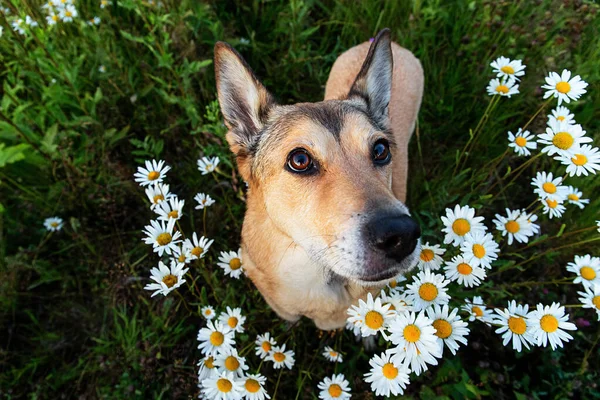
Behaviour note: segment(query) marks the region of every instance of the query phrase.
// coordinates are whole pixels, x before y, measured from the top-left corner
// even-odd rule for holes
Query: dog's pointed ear
[[[250,149],[257,139],[258,135],[264,124],[270,108],[275,104],[272,97],[256,77],[253,72],[238,52],[225,42],[217,42],[214,49],[215,59],[215,70],[218,98],[225,123],[229,130],[227,134],[227,140],[233,153],[240,158],[247,156]]]
[[[388,109],[391,96],[392,86],[393,59],[391,45],[390,30],[386,28],[379,32],[370,47],[369,51],[360,71],[348,94],[348,98],[359,96],[365,100],[370,115],[379,128],[383,130],[388,130],[390,125]]]

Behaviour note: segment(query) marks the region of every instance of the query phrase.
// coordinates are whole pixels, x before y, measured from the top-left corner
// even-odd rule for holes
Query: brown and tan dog
[[[248,275],[273,309],[284,319],[294,321],[304,315],[312,319],[320,329],[328,330],[345,326],[347,308],[369,292],[377,292],[390,280],[414,267],[419,251],[420,228],[410,217],[405,204],[408,159],[407,149],[420,105],[423,88],[423,73],[419,61],[407,50],[391,42],[389,29],[379,33],[371,45],[364,43],[347,51],[336,60],[327,83],[325,102],[278,105],[239,54],[226,43],[220,42],[215,45],[215,67],[219,101],[228,130],[227,139],[236,158],[240,174],[248,184],[247,208],[242,231],[243,263]]]

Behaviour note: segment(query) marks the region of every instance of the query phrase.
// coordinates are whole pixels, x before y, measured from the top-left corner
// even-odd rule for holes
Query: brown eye
[[[303,149],[297,149],[292,151],[289,155],[287,164],[289,168],[292,172],[298,172],[298,173],[310,171],[313,167],[313,162],[311,156]]]
[[[391,160],[391,154],[388,141],[384,139],[380,139],[375,142],[373,149],[373,160],[375,164],[379,165],[383,165],[388,164]]]

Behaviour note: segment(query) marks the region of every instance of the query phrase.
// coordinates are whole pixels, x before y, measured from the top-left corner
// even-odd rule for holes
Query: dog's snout
[[[368,225],[367,229],[369,233],[371,244],[376,248],[382,251],[389,257],[397,261],[401,261],[413,252],[416,246],[421,233],[419,225],[411,218],[407,215],[400,215],[396,216],[388,216],[372,220]]]

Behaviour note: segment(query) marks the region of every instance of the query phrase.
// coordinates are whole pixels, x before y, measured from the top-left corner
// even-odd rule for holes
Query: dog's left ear
[[[374,121],[381,130],[388,130],[390,125],[389,120],[388,108],[391,96],[392,84],[393,60],[391,46],[390,30],[386,28],[379,32],[370,47],[369,51],[360,71],[348,94],[348,98],[359,96],[365,100],[369,113]]]

